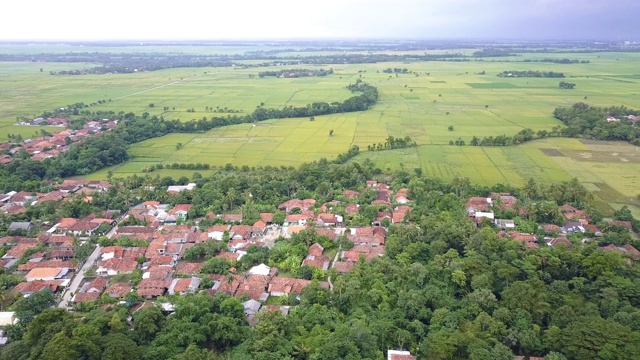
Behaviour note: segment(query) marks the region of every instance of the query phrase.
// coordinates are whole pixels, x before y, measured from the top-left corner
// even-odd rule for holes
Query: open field
[[[624,144],[597,144],[565,139],[549,139],[509,148],[456,147],[447,145],[450,140],[516,133],[524,128],[549,129],[560,124],[552,115],[553,108],[582,101],[599,106],[621,105],[640,109],[640,74],[637,67],[640,53],[546,54],[531,53],[512,57],[459,62],[423,62],[327,65],[321,68],[334,68],[334,74],[324,77],[290,79],[258,78],[257,73],[267,68],[182,68],[130,74],[67,76],[52,76],[47,72],[90,67],[94,64],[62,63],[0,63],[0,141],[12,132],[28,137],[40,129],[13,125],[17,115],[35,116],[46,110],[76,102],[92,103],[101,100],[112,100],[89,109],[149,113],[182,120],[227,115],[212,110],[225,107],[249,113],[263,102],[265,107],[302,106],[315,101],[342,101],[352,95],[344,87],[360,77],[378,88],[381,100],[367,112],[318,116],[313,122],[308,119],[269,120],[256,125],[245,124],[215,129],[203,134],[172,134],[133,145],[130,150],[133,161],[89,176],[103,178],[110,169],[116,177],[139,173],[149,164],[195,163],[247,165],[295,165],[325,157],[331,159],[356,144],[364,151],[371,144],[383,143],[388,136],[401,137],[409,136],[421,146],[415,148],[363,154],[384,169],[421,167],[426,174],[447,179],[462,175],[485,185],[503,181],[520,186],[529,176],[552,182],[577,177],[590,188],[613,200],[614,206],[633,203],[640,175],[640,156],[634,147]],[[506,70],[531,70],[564,72],[568,81],[577,84],[575,90],[559,90],[557,78],[498,78],[496,74]],[[252,49],[240,46],[236,48],[181,48],[187,53],[241,53]],[[590,64],[559,64],[521,61],[542,58],[562,58],[589,60]],[[161,170],[160,175],[190,176],[194,170]],[[406,68],[414,74],[389,74],[382,71],[388,68]],[[179,51],[172,48],[151,49],[132,46],[129,51]],[[0,51],[11,53],[24,50],[0,45]],[[184,144],[180,150],[175,149],[178,142]],[[214,171],[198,171],[204,175]]]
[[[600,208],[606,211],[626,205],[631,205],[634,211],[640,211],[640,202],[636,197],[640,192],[640,147],[620,142],[584,141],[576,139],[550,138],[530,142],[519,146],[509,147],[461,147],[445,145],[425,145],[414,148],[375,152],[367,152],[358,159],[370,159],[384,170],[407,169],[421,168],[425,175],[450,180],[457,176],[467,177],[473,182],[485,185],[500,183],[522,186],[529,177],[546,183],[569,180],[575,177],[596,195]],[[546,155],[550,150],[554,150],[554,156]]]

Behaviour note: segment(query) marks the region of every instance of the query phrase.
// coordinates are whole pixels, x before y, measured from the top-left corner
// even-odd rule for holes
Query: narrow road
[[[87,259],[81,268],[74,277],[71,283],[67,288],[63,295],[62,300],[57,307],[62,308],[68,308],[70,302],[74,294],[77,290],[84,280],[84,276],[85,272],[89,270],[93,265],[100,254],[101,247],[98,244],[95,249]],[[113,229],[108,232],[106,236],[110,238],[114,235],[117,229],[117,225]]]

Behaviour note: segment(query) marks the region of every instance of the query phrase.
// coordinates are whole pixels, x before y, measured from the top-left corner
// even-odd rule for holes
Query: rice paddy
[[[230,114],[236,111],[249,114],[259,105],[269,108],[304,105],[318,101],[342,101],[352,95],[345,87],[359,78],[379,88],[380,101],[366,112],[316,116],[313,122],[306,118],[269,120],[256,124],[244,124],[215,129],[199,134],[172,134],[135,144],[130,148],[131,162],[90,175],[92,179],[105,177],[108,170],[116,176],[139,175],[146,166],[158,163],[205,163],[215,166],[297,165],[322,158],[331,159],[357,144],[363,152],[357,159],[371,158],[382,170],[422,168],[424,174],[450,179],[462,175],[482,184],[507,183],[520,186],[530,177],[550,182],[577,178],[602,196],[613,196],[617,204],[635,204],[640,171],[640,148],[625,144],[583,142],[573,139],[546,139],[514,147],[461,147],[448,145],[450,140],[461,139],[468,143],[473,136],[511,135],[525,128],[548,130],[561,124],[551,116],[554,108],[582,101],[599,106],[621,105],[640,109],[640,75],[636,69],[640,54],[630,53],[571,54],[523,54],[517,57],[460,62],[428,62],[326,65],[320,68],[333,68],[334,74],[328,76],[287,79],[257,77],[264,68],[187,68],[128,74],[67,76],[52,76],[47,72],[89,67],[93,64],[53,63],[0,63],[0,141],[17,132],[26,138],[40,129],[14,125],[17,116],[35,116],[46,110],[77,102],[91,103],[100,100],[112,100],[89,109],[155,114],[183,121]],[[577,88],[571,90],[558,89],[558,78],[500,78],[495,75],[506,70],[562,71]],[[388,136],[401,137],[410,136],[418,147],[390,151],[368,152],[366,146],[385,142]],[[521,61],[550,57],[590,60],[588,64],[559,64]],[[161,175],[190,176],[193,170],[161,170]],[[388,68],[407,68],[411,74],[391,74],[382,72]],[[189,48],[193,52],[209,51]],[[204,175],[216,170],[200,171]]]

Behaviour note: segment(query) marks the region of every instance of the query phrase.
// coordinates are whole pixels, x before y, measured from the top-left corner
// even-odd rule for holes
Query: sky
[[[582,39],[597,40],[640,41],[640,0],[319,0],[198,0],[159,1],[139,0],[111,0],[96,2],[81,0],[32,0],[28,1],[9,1],[2,5],[3,18],[0,22],[0,40],[191,40],[224,39],[347,39],[370,38],[443,39],[507,39],[562,40]]]

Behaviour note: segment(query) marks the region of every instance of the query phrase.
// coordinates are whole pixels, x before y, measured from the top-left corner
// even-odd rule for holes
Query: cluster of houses
[[[112,185],[105,181],[64,180],[61,184],[55,184],[56,190],[46,193],[39,193],[22,191],[18,192],[12,191],[5,194],[0,194],[0,212],[9,215],[16,215],[26,212],[26,205],[34,205],[50,201],[58,201],[67,199],[72,194],[83,194],[83,200],[90,202],[94,192],[102,192],[107,190]]]
[[[473,222],[478,225],[485,221],[491,222],[498,230],[498,237],[507,237],[525,244],[526,248],[538,248],[541,241],[550,246],[555,246],[559,244],[564,244],[569,248],[573,245],[566,237],[580,232],[586,236],[602,237],[602,230],[596,225],[589,222],[593,221],[588,214],[568,204],[559,207],[558,210],[564,220],[563,226],[552,224],[543,224],[539,227],[545,234],[541,240],[537,234],[518,232],[514,220],[495,218],[495,210],[511,210],[520,216],[527,217],[527,209],[517,206],[517,198],[509,193],[490,193],[488,197],[472,197],[467,200],[466,207],[468,218]],[[628,243],[623,248],[612,245],[601,247],[605,251],[615,251],[635,260],[640,259],[640,252]],[[622,227],[632,231],[632,222],[611,220],[608,224]]]
[[[626,120],[630,121],[634,124],[638,122],[638,120],[640,120],[637,115],[628,115],[624,117]],[[613,122],[620,122],[621,120],[610,114],[607,114],[606,119],[606,121],[610,123]]]
[[[155,201],[145,201],[130,208],[124,215],[115,210],[80,218],[62,218],[37,235],[32,232],[34,223],[15,223],[16,228],[27,228],[31,236],[8,236],[0,240],[10,248],[0,261],[0,265],[24,275],[24,281],[13,290],[25,296],[44,289],[57,293],[67,291],[75,272],[83,265],[75,259],[75,250],[91,235],[106,235],[116,243],[134,244],[138,246],[107,246],[99,248],[93,269],[95,273],[72,290],[72,304],[93,301],[105,296],[124,301],[127,295],[134,291],[143,298],[152,300],[164,295],[187,294],[203,289],[202,282],[207,277],[211,280],[204,289],[211,294],[223,292],[236,297],[250,299],[243,304],[248,317],[263,309],[281,311],[286,314],[289,308],[264,305],[268,297],[287,296],[292,293],[299,294],[311,281],[278,275],[278,270],[261,263],[243,274],[231,266],[229,275],[202,275],[203,262],[184,260],[185,252],[196,245],[211,241],[226,244],[225,250],[215,256],[233,264],[246,255],[250,246],[272,247],[277,238],[289,238],[307,229],[314,229],[317,235],[337,242],[340,236],[349,239],[355,246],[329,254],[318,242],[311,245],[300,266],[304,265],[326,271],[332,268],[341,273],[347,273],[361,258],[367,261],[385,255],[386,224],[406,222],[410,210],[407,188],[393,192],[388,185],[369,181],[367,191],[374,191],[377,197],[370,203],[380,208],[373,225],[362,227],[346,227],[344,215],[358,215],[360,192],[349,190],[344,192],[345,203],[334,201],[318,205],[314,199],[291,199],[277,206],[285,215],[284,223],[280,225],[273,224],[275,213],[260,213],[260,219],[250,225],[244,223],[242,214],[206,214],[217,224],[204,228],[191,225],[189,214],[192,204],[177,204],[172,206]],[[10,213],[25,212],[25,206],[51,200],[65,200],[72,194],[82,194],[88,202],[94,191],[105,191],[110,185],[105,182],[66,180],[56,186],[56,190],[48,194],[13,192],[3,195],[0,199],[3,211]],[[133,282],[124,274],[141,273],[142,280]],[[169,190],[176,193],[190,190],[190,185]],[[329,283],[320,281],[319,286],[329,288]],[[143,225],[122,225],[134,223]]]
[[[100,121],[90,121],[84,124],[83,128],[78,130],[66,129],[42,136],[26,139],[18,143],[14,142],[8,142],[0,144],[0,164],[5,164],[9,163],[13,160],[13,156],[23,150],[27,152],[33,160],[40,161],[47,159],[56,157],[69,149],[71,143],[75,142],[79,142],[91,136],[98,136],[106,131],[113,129],[117,124],[117,120],[112,121],[108,119],[104,119]],[[61,126],[66,126],[66,119],[51,118],[49,119],[34,119],[30,125],[46,125],[50,123]]]
[[[193,226],[190,218],[191,204],[177,204],[172,206],[155,201],[145,201],[130,208],[124,215],[114,210],[81,218],[62,218],[40,234],[34,234],[32,223],[11,224],[18,230],[26,230],[32,236],[5,236],[0,243],[10,248],[0,260],[0,266],[24,275],[24,281],[13,290],[25,296],[44,289],[60,293],[69,286],[75,272],[82,264],[75,260],[75,250],[88,236],[108,234],[113,243],[132,244],[132,246],[107,246],[99,248],[93,268],[96,273],[72,290],[72,303],[80,303],[106,296],[123,301],[133,291],[145,299],[152,300],[165,295],[183,295],[204,289],[212,295],[221,292],[244,299],[245,312],[250,321],[258,311],[275,310],[287,313],[290,307],[265,305],[268,298],[299,294],[311,281],[278,275],[278,269],[261,264],[244,273],[238,272],[233,265],[248,253],[249,246],[272,248],[277,237],[287,239],[306,230],[313,229],[317,235],[336,241],[348,239],[354,246],[329,252],[319,243],[311,244],[300,266],[307,266],[326,271],[333,268],[341,274],[350,271],[360,259],[368,261],[384,255],[388,224],[408,223],[411,207],[407,189],[391,190],[387,184],[367,181],[366,196],[378,210],[370,226],[347,226],[344,216],[358,215],[363,193],[347,189],[342,195],[344,202],[336,201],[319,204],[313,199],[291,199],[279,205],[277,209],[285,214],[283,225],[274,224],[274,213],[261,213],[259,220],[247,225],[242,214],[206,214],[215,225],[204,227]],[[591,223],[588,214],[569,205],[561,206],[558,210],[566,220],[563,226],[545,223],[537,234],[519,233],[513,220],[494,218],[497,210],[509,210],[526,217],[526,211],[518,206],[516,197],[507,193],[492,193],[487,197],[471,197],[466,204],[469,220],[477,224],[489,221],[494,225],[499,236],[521,241],[529,248],[536,248],[543,243],[552,246],[562,243],[571,246],[567,236],[579,232],[594,236],[602,236],[601,230]],[[93,192],[106,190],[110,185],[104,182],[65,180],[50,194],[15,192],[2,195],[0,202],[4,211],[18,209],[47,200],[64,200],[70,194],[81,194],[89,198]],[[229,261],[229,275],[202,275],[203,261],[185,261],[185,251],[206,241],[227,245],[215,257]],[[640,258],[640,252],[630,245],[620,246],[608,245],[603,251],[615,251],[634,259]],[[389,359],[410,359],[410,353],[389,351]],[[125,274],[141,273],[141,280],[132,282]],[[629,222],[615,222],[614,225],[631,228]],[[190,185],[186,185],[173,192],[188,191]],[[319,282],[320,286],[329,288],[329,282]],[[539,233],[546,233],[543,239],[538,238]]]

